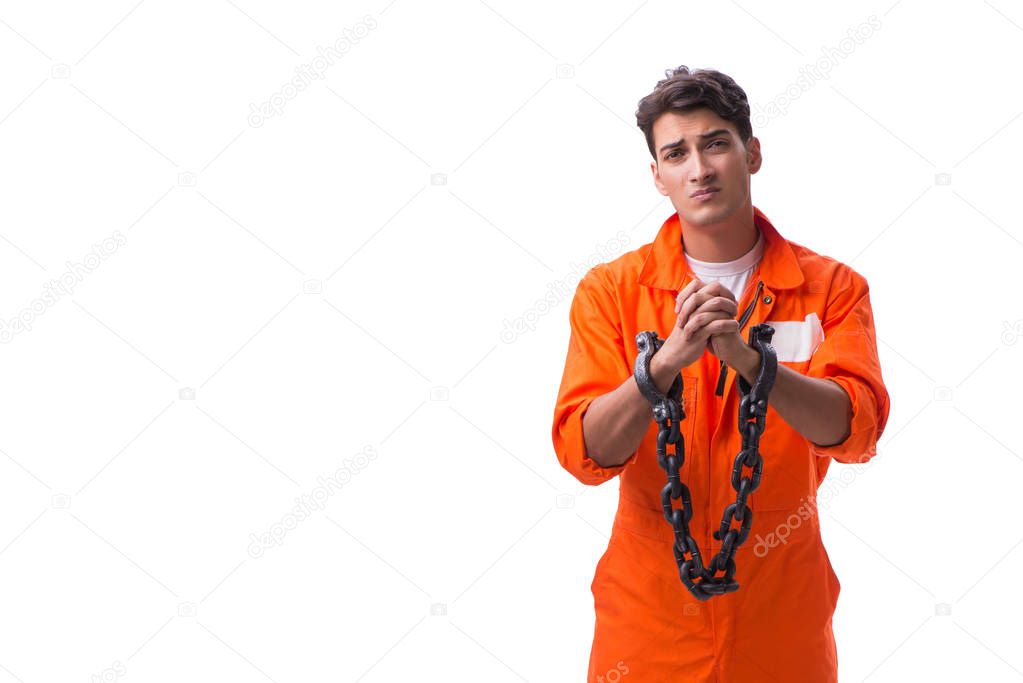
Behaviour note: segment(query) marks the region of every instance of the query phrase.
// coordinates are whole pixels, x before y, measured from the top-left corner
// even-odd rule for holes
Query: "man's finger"
[[[702,292],[735,300],[734,294],[724,285],[719,281],[714,281],[701,288]]]
[[[731,291],[719,281],[713,281],[709,283],[704,283],[695,278],[687,286],[676,298],[675,313],[678,314],[682,311],[682,307],[689,299],[697,299],[690,309],[690,312],[694,309],[699,307],[715,296],[719,296],[726,299],[735,300],[735,298]],[[688,291],[690,287],[694,287],[696,291]]]
[[[703,303],[703,299],[700,295],[705,285],[696,278],[683,289],[678,298],[675,309],[677,314],[681,314],[685,311],[686,317],[697,307]]]
[[[714,298],[714,294],[706,290],[711,286],[707,285],[688,296],[688,297],[678,308],[677,312],[680,318],[684,321],[696,311],[701,308]]]
[[[721,296],[717,296],[708,299],[697,308],[695,312],[707,310],[716,310],[726,312],[733,316],[738,312],[738,304],[732,299]]]
[[[675,313],[678,314],[681,306],[684,302],[693,292],[697,291],[704,285],[699,279],[693,278],[679,293],[676,297]]]
[[[707,327],[711,323],[718,320],[726,320],[733,319],[727,313],[716,311],[700,311],[700,318],[697,318],[695,313],[682,324],[683,334],[683,340],[689,341],[695,337]]]

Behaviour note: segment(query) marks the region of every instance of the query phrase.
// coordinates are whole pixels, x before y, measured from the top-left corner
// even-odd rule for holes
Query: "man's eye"
[[[727,142],[723,140],[719,139],[712,142],[708,147],[712,147],[716,145],[727,146]],[[675,150],[666,155],[665,159],[671,159],[674,155],[682,153],[679,150]]]

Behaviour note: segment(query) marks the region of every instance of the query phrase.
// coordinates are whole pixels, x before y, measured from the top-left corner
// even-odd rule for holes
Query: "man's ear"
[[[750,174],[754,174],[758,172],[761,167],[763,161],[760,146],[760,141],[756,136],[750,138],[746,145],[747,151],[747,161]]]
[[[669,196],[669,193],[660,178],[657,163],[652,161],[650,165],[655,185],[660,193],[665,196]]]

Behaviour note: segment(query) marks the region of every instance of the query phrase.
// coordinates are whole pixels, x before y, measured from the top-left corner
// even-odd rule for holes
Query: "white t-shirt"
[[[703,282],[719,281],[731,292],[738,302],[753,270],[761,258],[765,247],[763,233],[758,229],[758,240],[752,249],[738,259],[727,262],[708,262],[695,259],[691,257],[686,252],[685,257],[693,273]]]

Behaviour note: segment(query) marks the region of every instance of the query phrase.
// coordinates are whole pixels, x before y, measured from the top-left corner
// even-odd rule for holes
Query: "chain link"
[[[640,332],[636,338],[639,353],[636,359],[634,375],[641,392],[651,405],[654,419],[658,424],[657,447],[658,465],[667,472],[667,483],[660,492],[663,515],[674,531],[673,551],[682,583],[697,599],[704,601],[716,595],[733,592],[740,587],[735,578],[735,553],[750,535],[753,513],[746,500],[760,485],[763,469],[763,459],[759,452],[759,440],[765,429],[767,401],[777,373],[777,356],[770,342],[775,329],[765,324],[758,324],[749,329],[749,345],[760,352],[760,368],[752,386],[741,374],[736,374],[741,397],[738,414],[738,429],[742,439],[741,449],[733,463],[731,484],[736,493],[736,501],[725,508],[719,528],[712,536],[723,543],[718,553],[705,565],[699,548],[688,527],[693,515],[690,490],[679,476],[685,460],[685,445],[679,423],[687,417],[680,401],[684,388],[681,373],[674,380],[667,395],[660,393],[650,373],[650,360],[663,343],[653,331]],[[740,523],[737,529],[731,525],[733,521]],[[681,507],[676,507],[673,501],[680,501]]]

